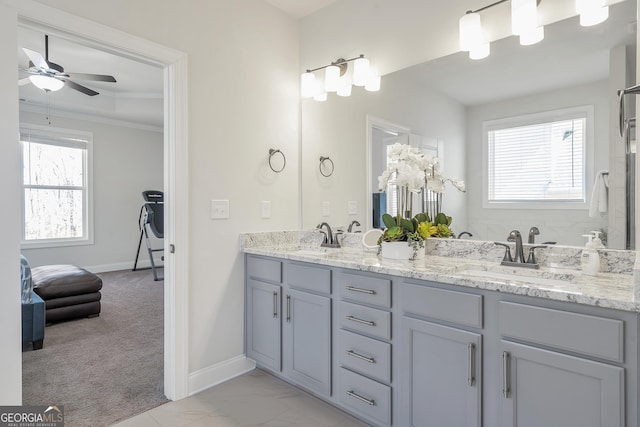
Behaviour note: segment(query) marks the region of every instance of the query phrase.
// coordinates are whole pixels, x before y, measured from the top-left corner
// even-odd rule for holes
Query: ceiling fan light
[[[42,75],[32,75],[28,78],[35,86],[42,90],[47,91],[58,91],[64,86],[64,82],[53,77]]]
[[[544,27],[540,26],[535,28],[534,29],[520,34],[519,39],[521,45],[526,46],[536,44],[544,39]]]
[[[370,73],[370,64],[369,60],[363,57],[360,57],[354,61],[354,67],[353,84],[356,86],[365,86]]]

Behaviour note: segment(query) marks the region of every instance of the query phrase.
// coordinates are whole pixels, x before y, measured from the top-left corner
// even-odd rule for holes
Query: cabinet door
[[[624,423],[624,372],[623,368],[566,355],[533,347],[502,341],[503,385],[503,426],[532,427],[622,427]]]
[[[246,346],[247,356],[253,359],[261,365],[277,371],[281,371],[281,286],[271,284],[247,278],[247,317],[246,321],[247,329],[247,341]]]
[[[417,427],[445,426],[450,427],[479,427],[481,423],[481,335],[403,316],[401,320],[401,341],[399,372],[401,379],[401,408],[399,425]]]
[[[330,298],[304,292],[289,289],[286,296],[285,307],[284,339],[285,357],[285,373],[290,379],[307,388],[322,395],[330,396],[331,392],[331,303]]]

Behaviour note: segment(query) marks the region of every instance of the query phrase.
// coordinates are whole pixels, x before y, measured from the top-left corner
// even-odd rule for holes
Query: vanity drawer
[[[270,282],[281,283],[282,277],[282,263],[276,260],[260,258],[252,256],[247,256],[246,261],[246,271],[248,276],[256,279]]]
[[[436,288],[408,283],[401,283],[400,296],[402,311],[405,314],[415,314],[445,321],[478,328],[482,328],[483,324],[483,296],[479,295]]]
[[[338,337],[338,358],[340,365],[363,374],[380,381],[389,383],[391,379],[391,344],[380,341],[340,329]]]
[[[329,269],[300,264],[289,263],[285,265],[285,281],[291,288],[311,291],[326,294],[331,294],[331,272]]]
[[[501,301],[499,305],[499,316],[500,332],[503,337],[508,337],[569,351],[622,363],[624,358],[623,337],[624,322],[619,320],[533,306]]]
[[[340,301],[338,308],[339,323],[342,328],[361,332],[388,340],[391,338],[391,313],[381,310],[344,302]]]
[[[391,388],[343,368],[341,368],[338,374],[338,399],[342,405],[365,418],[387,426],[391,425]]]
[[[336,274],[336,281],[341,298],[349,300],[378,306],[387,308],[391,308],[391,280],[341,272]]]

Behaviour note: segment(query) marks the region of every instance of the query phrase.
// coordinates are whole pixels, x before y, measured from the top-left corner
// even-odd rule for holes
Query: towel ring
[[[273,148],[269,149],[269,158],[268,163],[269,161],[269,165],[270,169],[276,173],[280,173],[281,172],[285,169],[286,163],[286,158],[284,154],[281,150],[277,149],[271,149]],[[273,167],[272,163],[272,159],[275,154],[279,153],[282,157],[283,164],[281,168],[277,170]]]
[[[330,177],[333,173],[335,168],[334,163],[329,157],[320,156],[320,160],[319,169],[321,174],[325,177]],[[330,165],[329,167],[326,165]],[[329,170],[330,167],[330,172]]]

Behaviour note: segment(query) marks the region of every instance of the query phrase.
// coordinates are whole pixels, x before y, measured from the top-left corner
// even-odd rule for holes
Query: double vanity
[[[389,261],[361,248],[359,234],[345,234],[342,249],[321,249],[318,232],[245,233],[240,240],[245,257],[246,309],[245,352],[258,366],[374,426],[427,426],[612,427],[639,425],[639,306],[634,278],[635,252],[601,250],[602,272],[595,276],[584,276],[579,269],[580,249],[559,246],[542,249],[538,256],[539,270],[500,266],[504,250],[489,242],[430,238],[425,259],[414,261]]]

